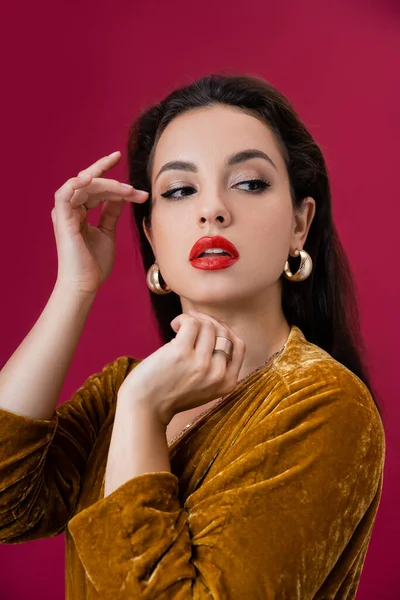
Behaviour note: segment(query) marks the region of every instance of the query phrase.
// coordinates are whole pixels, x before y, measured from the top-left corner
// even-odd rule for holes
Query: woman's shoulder
[[[383,423],[375,402],[368,388],[358,376],[323,349],[307,340],[299,327],[292,326],[285,350],[274,362],[274,373],[276,380],[273,387],[278,390],[273,413],[275,433],[286,433],[292,429],[303,433],[309,428],[316,432],[324,432],[327,437],[331,436],[340,444],[349,437],[357,438],[367,454],[371,462],[379,467],[379,472],[383,469],[386,445]]]
[[[285,350],[274,363],[275,372],[283,378],[287,391],[291,394],[301,393],[301,389],[313,391],[319,390],[321,395],[328,394],[346,401],[355,401],[376,414],[380,418],[376,405],[368,388],[362,380],[348,368],[330,355],[326,350],[307,340],[299,327],[292,325],[287,344]]]

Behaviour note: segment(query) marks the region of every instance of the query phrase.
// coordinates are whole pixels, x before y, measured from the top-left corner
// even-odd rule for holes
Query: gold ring
[[[221,352],[225,354],[229,361],[232,359],[233,343],[231,340],[225,337],[221,336],[216,336],[216,339],[214,348],[213,353],[217,352]]]

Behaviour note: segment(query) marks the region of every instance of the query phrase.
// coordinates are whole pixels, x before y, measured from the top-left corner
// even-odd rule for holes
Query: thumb
[[[179,315],[173,319],[170,323],[171,328],[177,333],[179,330],[182,324],[182,315]]]
[[[119,218],[124,210],[125,200],[120,200],[116,201],[108,200],[103,203],[98,225],[98,229],[103,230],[110,232],[115,233],[116,228]]]

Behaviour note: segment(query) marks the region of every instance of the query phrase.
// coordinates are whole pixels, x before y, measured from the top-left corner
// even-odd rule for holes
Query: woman
[[[362,345],[350,268],[332,221],[330,188],[323,154],[285,97],[260,77],[213,75],[177,90],[139,116],[128,135],[129,182],[149,195],[124,194],[118,182],[100,178],[120,157],[114,154],[81,172],[87,179],[72,179],[57,192],[53,215],[60,263],[57,283],[65,291],[79,286],[80,298],[92,298],[113,266],[107,248],[125,201],[131,201],[153,305],[165,345],[142,361],[123,355],[89,378],[74,396],[55,410],[49,402],[41,412],[26,403],[13,410],[10,400],[17,359],[2,368],[1,420],[6,442],[1,450],[1,541],[17,543],[67,532],[67,597],[75,600],[153,598],[273,599],[355,598],[382,491],[385,443],[382,421],[362,359]],[[87,223],[85,210],[105,201],[97,233]],[[100,247],[98,231],[111,237]]]

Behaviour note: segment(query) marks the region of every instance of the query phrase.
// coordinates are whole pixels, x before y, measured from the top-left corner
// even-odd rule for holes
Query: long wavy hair
[[[174,118],[191,109],[224,105],[238,107],[248,114],[261,118],[267,124],[274,136],[285,163],[289,179],[291,199],[294,210],[301,207],[303,199],[310,195],[316,201],[316,211],[304,245],[313,262],[313,271],[305,281],[293,283],[282,276],[282,308],[289,325],[297,325],[303,332],[307,340],[319,346],[359,377],[368,388],[381,416],[382,410],[368,372],[364,342],[361,332],[356,286],[349,262],[333,222],[330,185],[325,161],[321,150],[286,97],[263,78],[254,75],[213,73],[174,90],[162,101],[142,111],[129,130],[127,148],[129,184],[149,192],[149,199],[144,203],[131,203],[133,222],[136,227],[145,273],[155,261],[152,249],[145,235],[142,222],[151,223],[152,198],[151,177],[156,146],[163,131]],[[166,295],[156,295],[149,290],[152,306],[164,344],[176,336],[170,325],[171,320],[182,312],[180,297],[173,291]],[[293,273],[299,265],[300,256],[288,259]]]

